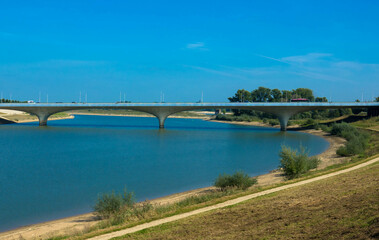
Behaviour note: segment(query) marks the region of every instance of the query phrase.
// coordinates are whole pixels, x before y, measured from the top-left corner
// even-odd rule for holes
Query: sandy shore
[[[100,222],[92,212],[87,214],[80,215],[32,225],[1,233],[0,234],[0,239],[44,239],[61,234],[71,234],[80,232]],[[322,161],[318,169],[321,169],[334,164],[344,162],[348,160],[348,158],[341,157],[336,154],[336,150],[346,142],[345,139],[333,136],[320,130],[312,130],[300,130],[303,132],[319,136],[327,140],[330,144],[327,150],[316,156]],[[213,189],[213,187],[206,187],[208,188],[203,188],[175,194],[160,198],[151,201],[152,204],[165,204],[179,201],[191,196],[205,193]],[[274,170],[269,173],[263,175],[257,176],[258,182],[258,186],[263,186],[283,182],[285,179],[280,170]],[[216,121],[217,122],[222,122],[230,124],[234,124],[254,126],[263,126],[253,122],[246,123],[242,122]]]
[[[72,115],[65,117],[57,117],[49,118],[48,121],[59,120],[69,119],[73,119],[76,118]],[[30,119],[32,120],[21,120],[15,123],[22,123],[33,122],[37,122],[40,120],[36,119],[37,120]]]
[[[76,115],[85,115],[104,116],[109,116],[128,117],[149,117],[156,118],[155,116],[148,114],[127,114],[129,115],[123,114],[110,114],[92,113],[80,113],[72,112],[69,114]],[[210,119],[210,117],[205,115],[203,116],[181,116],[171,115],[167,117],[170,118],[174,118],[193,119],[201,119],[205,120]]]
[[[209,121],[223,123],[239,125],[250,126],[268,127],[276,128],[280,128],[280,125],[277,125],[273,126],[267,123],[260,122],[256,121],[249,122],[233,121],[226,121],[211,119],[209,119]]]
[[[17,121],[11,120],[6,117],[8,116],[0,116],[0,118],[1,118],[7,122],[4,123],[24,123],[33,122],[37,122],[39,121],[38,118],[34,119],[19,120]],[[53,117],[48,119],[48,121],[57,120],[72,119],[76,118],[72,115],[70,115],[66,117]]]

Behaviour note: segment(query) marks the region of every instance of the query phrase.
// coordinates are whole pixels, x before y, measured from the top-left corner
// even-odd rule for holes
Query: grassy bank
[[[166,224],[122,237],[117,239],[313,239],[368,239],[378,237],[379,224],[378,203],[377,174],[379,170],[379,163],[369,167],[336,177],[251,200],[241,204],[192,217],[172,223]]]

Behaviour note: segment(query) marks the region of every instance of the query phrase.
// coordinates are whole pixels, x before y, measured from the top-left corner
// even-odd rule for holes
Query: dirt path
[[[105,240],[121,236],[132,233],[163,224],[179,220],[187,217],[206,212],[213,210],[230,206],[261,196],[277,192],[283,190],[306,184],[335,176],[355,170],[367,166],[376,162],[379,160],[379,157],[371,160],[353,167],[328,174],[306,180],[295,183],[282,186],[275,188],[241,197],[211,206],[195,210],[190,212],[177,215],[143,224],[130,228],[110,233],[95,237],[89,239],[96,240]]]

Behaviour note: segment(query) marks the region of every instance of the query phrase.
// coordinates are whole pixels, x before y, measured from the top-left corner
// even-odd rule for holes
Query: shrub
[[[355,127],[344,122],[340,123],[336,123],[332,124],[330,133],[333,135],[335,135],[346,138],[347,133],[348,134],[352,134],[357,135],[358,130]]]
[[[221,188],[222,192],[230,188],[235,188],[244,190],[257,183],[257,179],[255,178],[251,178],[246,174],[242,172],[237,172],[232,175],[227,174],[219,175],[214,184],[215,187]]]
[[[228,119],[226,115],[222,114],[218,114],[216,117],[216,120],[219,120],[226,121],[231,119]]]
[[[322,124],[319,125],[319,126],[322,131],[326,132],[330,132],[331,130],[331,128],[326,125]]]
[[[311,119],[307,119],[302,125],[303,126],[312,126],[316,124],[317,122],[315,120],[310,118]]]
[[[300,147],[300,153],[296,150],[292,150],[291,148],[286,146],[282,146],[282,149],[278,156],[282,157],[280,161],[281,163],[280,167],[282,167],[287,178],[291,179],[296,178],[312,169],[316,168],[318,166],[319,162],[318,158],[308,157],[308,154],[305,149],[306,148]]]
[[[346,123],[340,123],[338,124],[333,124],[331,128],[331,134],[345,138],[347,142],[345,146],[341,147],[337,150],[337,154],[341,156],[350,156],[363,153],[368,146],[370,135],[360,130],[359,130],[355,127]]]
[[[369,137],[364,134],[350,138],[346,144],[346,145],[341,147],[337,150],[337,154],[341,156],[350,156],[358,154],[364,152],[365,149],[367,148],[368,144]]]
[[[134,194],[133,192],[129,192],[125,189],[123,194],[116,194],[113,190],[111,194],[104,193],[99,196],[97,201],[94,207],[94,211],[97,212],[98,215],[103,218],[109,218],[113,215],[117,214],[123,208],[129,208],[133,207],[134,203],[135,203]]]
[[[280,125],[279,120],[275,119],[271,119],[267,121],[269,122],[268,123],[272,126],[279,125],[279,123]]]

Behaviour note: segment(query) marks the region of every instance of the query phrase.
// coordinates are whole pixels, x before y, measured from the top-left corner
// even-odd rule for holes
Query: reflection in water
[[[0,230],[82,213],[89,212],[99,193],[113,190],[120,191],[125,187],[135,192],[138,200],[150,199],[173,193],[211,185],[216,177],[221,173],[232,173],[237,170],[242,170],[251,175],[255,175],[267,172],[279,166],[278,153],[283,143],[295,148],[300,144],[309,148],[311,154],[320,153],[328,147],[328,143],[321,138],[307,134],[296,132],[281,132],[277,129],[241,126],[190,119],[166,119],[166,129],[159,129],[156,118],[96,116],[87,116],[77,115],[75,119],[54,121],[49,121],[48,127],[37,127],[37,123],[5,125],[0,126]]]

